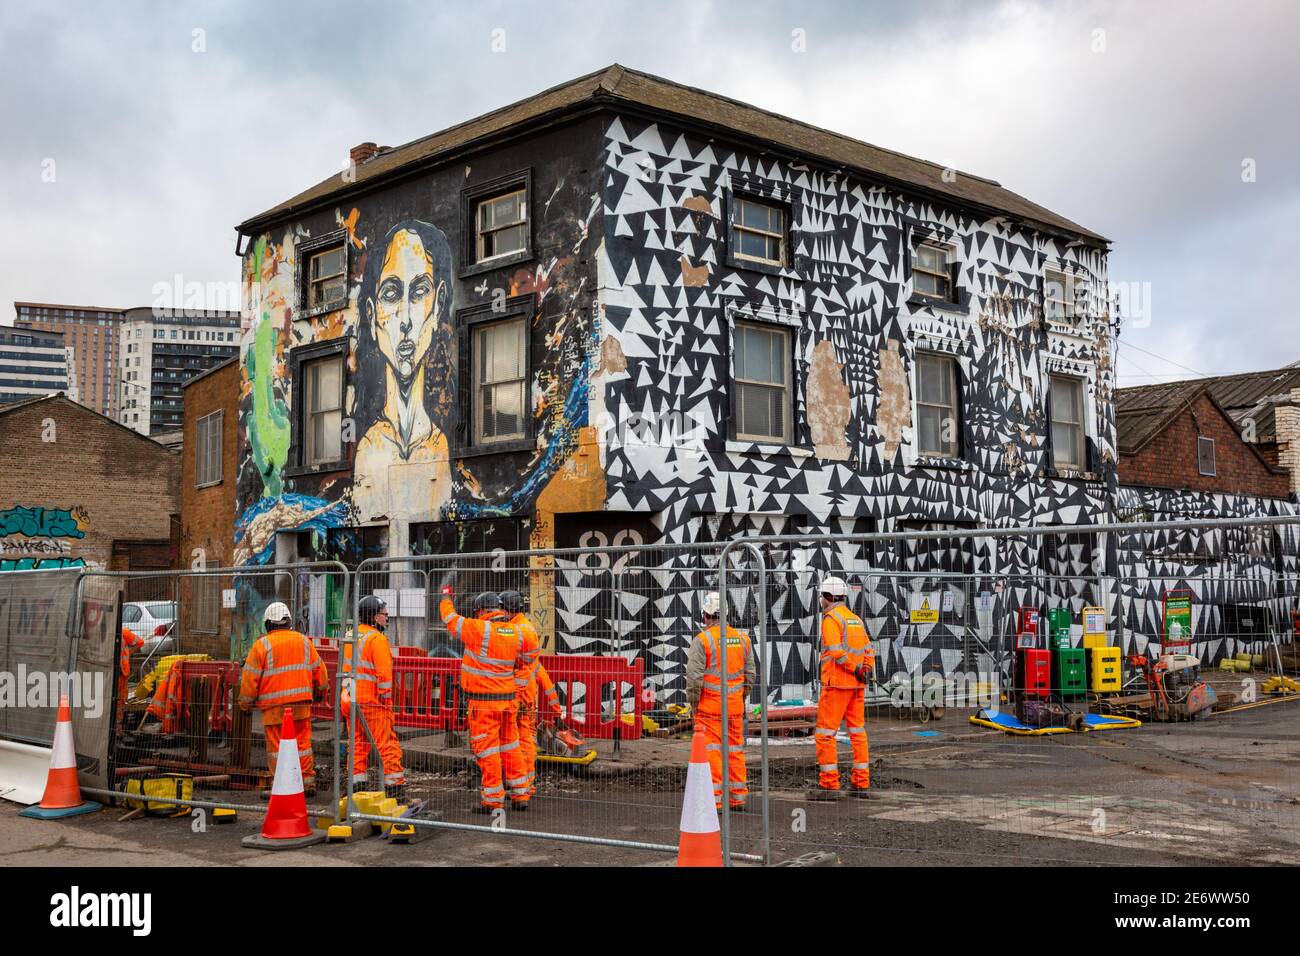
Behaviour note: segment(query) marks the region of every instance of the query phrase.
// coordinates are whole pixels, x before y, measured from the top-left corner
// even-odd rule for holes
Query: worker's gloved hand
[[[865,685],[868,681],[869,671],[864,663],[858,666],[854,672],[854,675],[858,682]]]
[[[449,569],[443,576],[441,581],[440,590],[442,595],[449,597],[453,595],[458,580],[459,572],[455,569]]]

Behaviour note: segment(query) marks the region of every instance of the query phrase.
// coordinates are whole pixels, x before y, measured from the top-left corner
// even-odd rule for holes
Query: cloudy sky
[[[1113,239],[1110,275],[1132,319],[1121,337],[1121,385],[1272,367],[1300,360],[1294,228],[1300,220],[1300,128],[1294,107],[1300,87],[1300,5],[1278,2],[827,2],[476,2],[146,3],[0,1],[0,319],[11,324],[14,299],[123,307],[150,304],[159,282],[204,282],[218,298],[238,278],[234,224],[340,169],[356,142],[402,143],[614,62],[731,96],[878,144],[986,176]]]

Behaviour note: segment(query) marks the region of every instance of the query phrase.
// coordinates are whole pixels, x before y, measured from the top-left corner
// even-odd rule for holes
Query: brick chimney
[[[378,154],[381,150],[379,146],[373,142],[365,142],[352,147],[350,154],[350,158],[353,165],[358,166],[368,161]]]

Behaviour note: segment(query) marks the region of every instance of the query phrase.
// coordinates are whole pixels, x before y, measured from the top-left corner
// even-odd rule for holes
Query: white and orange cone
[[[296,740],[295,726],[291,708],[286,707],[284,711],[280,743],[267,813],[260,834],[247,836],[240,842],[245,846],[266,849],[291,849],[324,842],[326,835],[319,831],[313,831],[308,821],[304,786]]]
[[[680,825],[679,853],[677,867],[719,867],[723,865],[719,819],[714,801],[712,780],[704,734],[697,731],[694,735],[687,775]]]
[[[83,801],[79,787],[73,729],[68,695],[62,694],[60,700],[54,735],[50,766],[45,791],[38,806],[29,807],[21,812],[22,816],[41,819],[52,819],[90,812],[101,808],[101,804],[91,801]]]

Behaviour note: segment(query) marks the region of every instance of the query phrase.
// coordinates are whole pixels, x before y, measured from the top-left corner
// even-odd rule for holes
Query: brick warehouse
[[[177,511],[180,455],[57,393],[49,396],[0,407],[0,437],[7,451],[5,468],[0,469],[0,539],[4,570],[69,566],[114,570],[167,568],[172,563],[169,544],[171,516]]]
[[[1111,322],[1106,281],[1107,239],[982,177],[950,170],[616,65],[402,147],[357,146],[351,168],[240,224],[244,279],[235,559],[241,563],[514,549],[716,542],[745,532],[823,533],[1103,522],[1113,516],[1117,485]],[[654,667],[653,684],[677,688],[681,637],[697,616],[689,597],[655,603],[620,594],[634,627],[625,637]],[[550,636],[563,651],[610,650],[597,587],[557,588]],[[1018,570],[1113,578],[1117,552],[1095,553],[1049,539],[1011,554]],[[839,556],[847,566],[918,572],[993,570],[994,554],[906,550]],[[792,652],[811,597],[793,590],[779,600],[774,682],[799,685],[808,663]],[[939,624],[911,635],[899,666],[957,667],[961,628]],[[1058,597],[1079,604],[1104,598],[1074,588]]]

